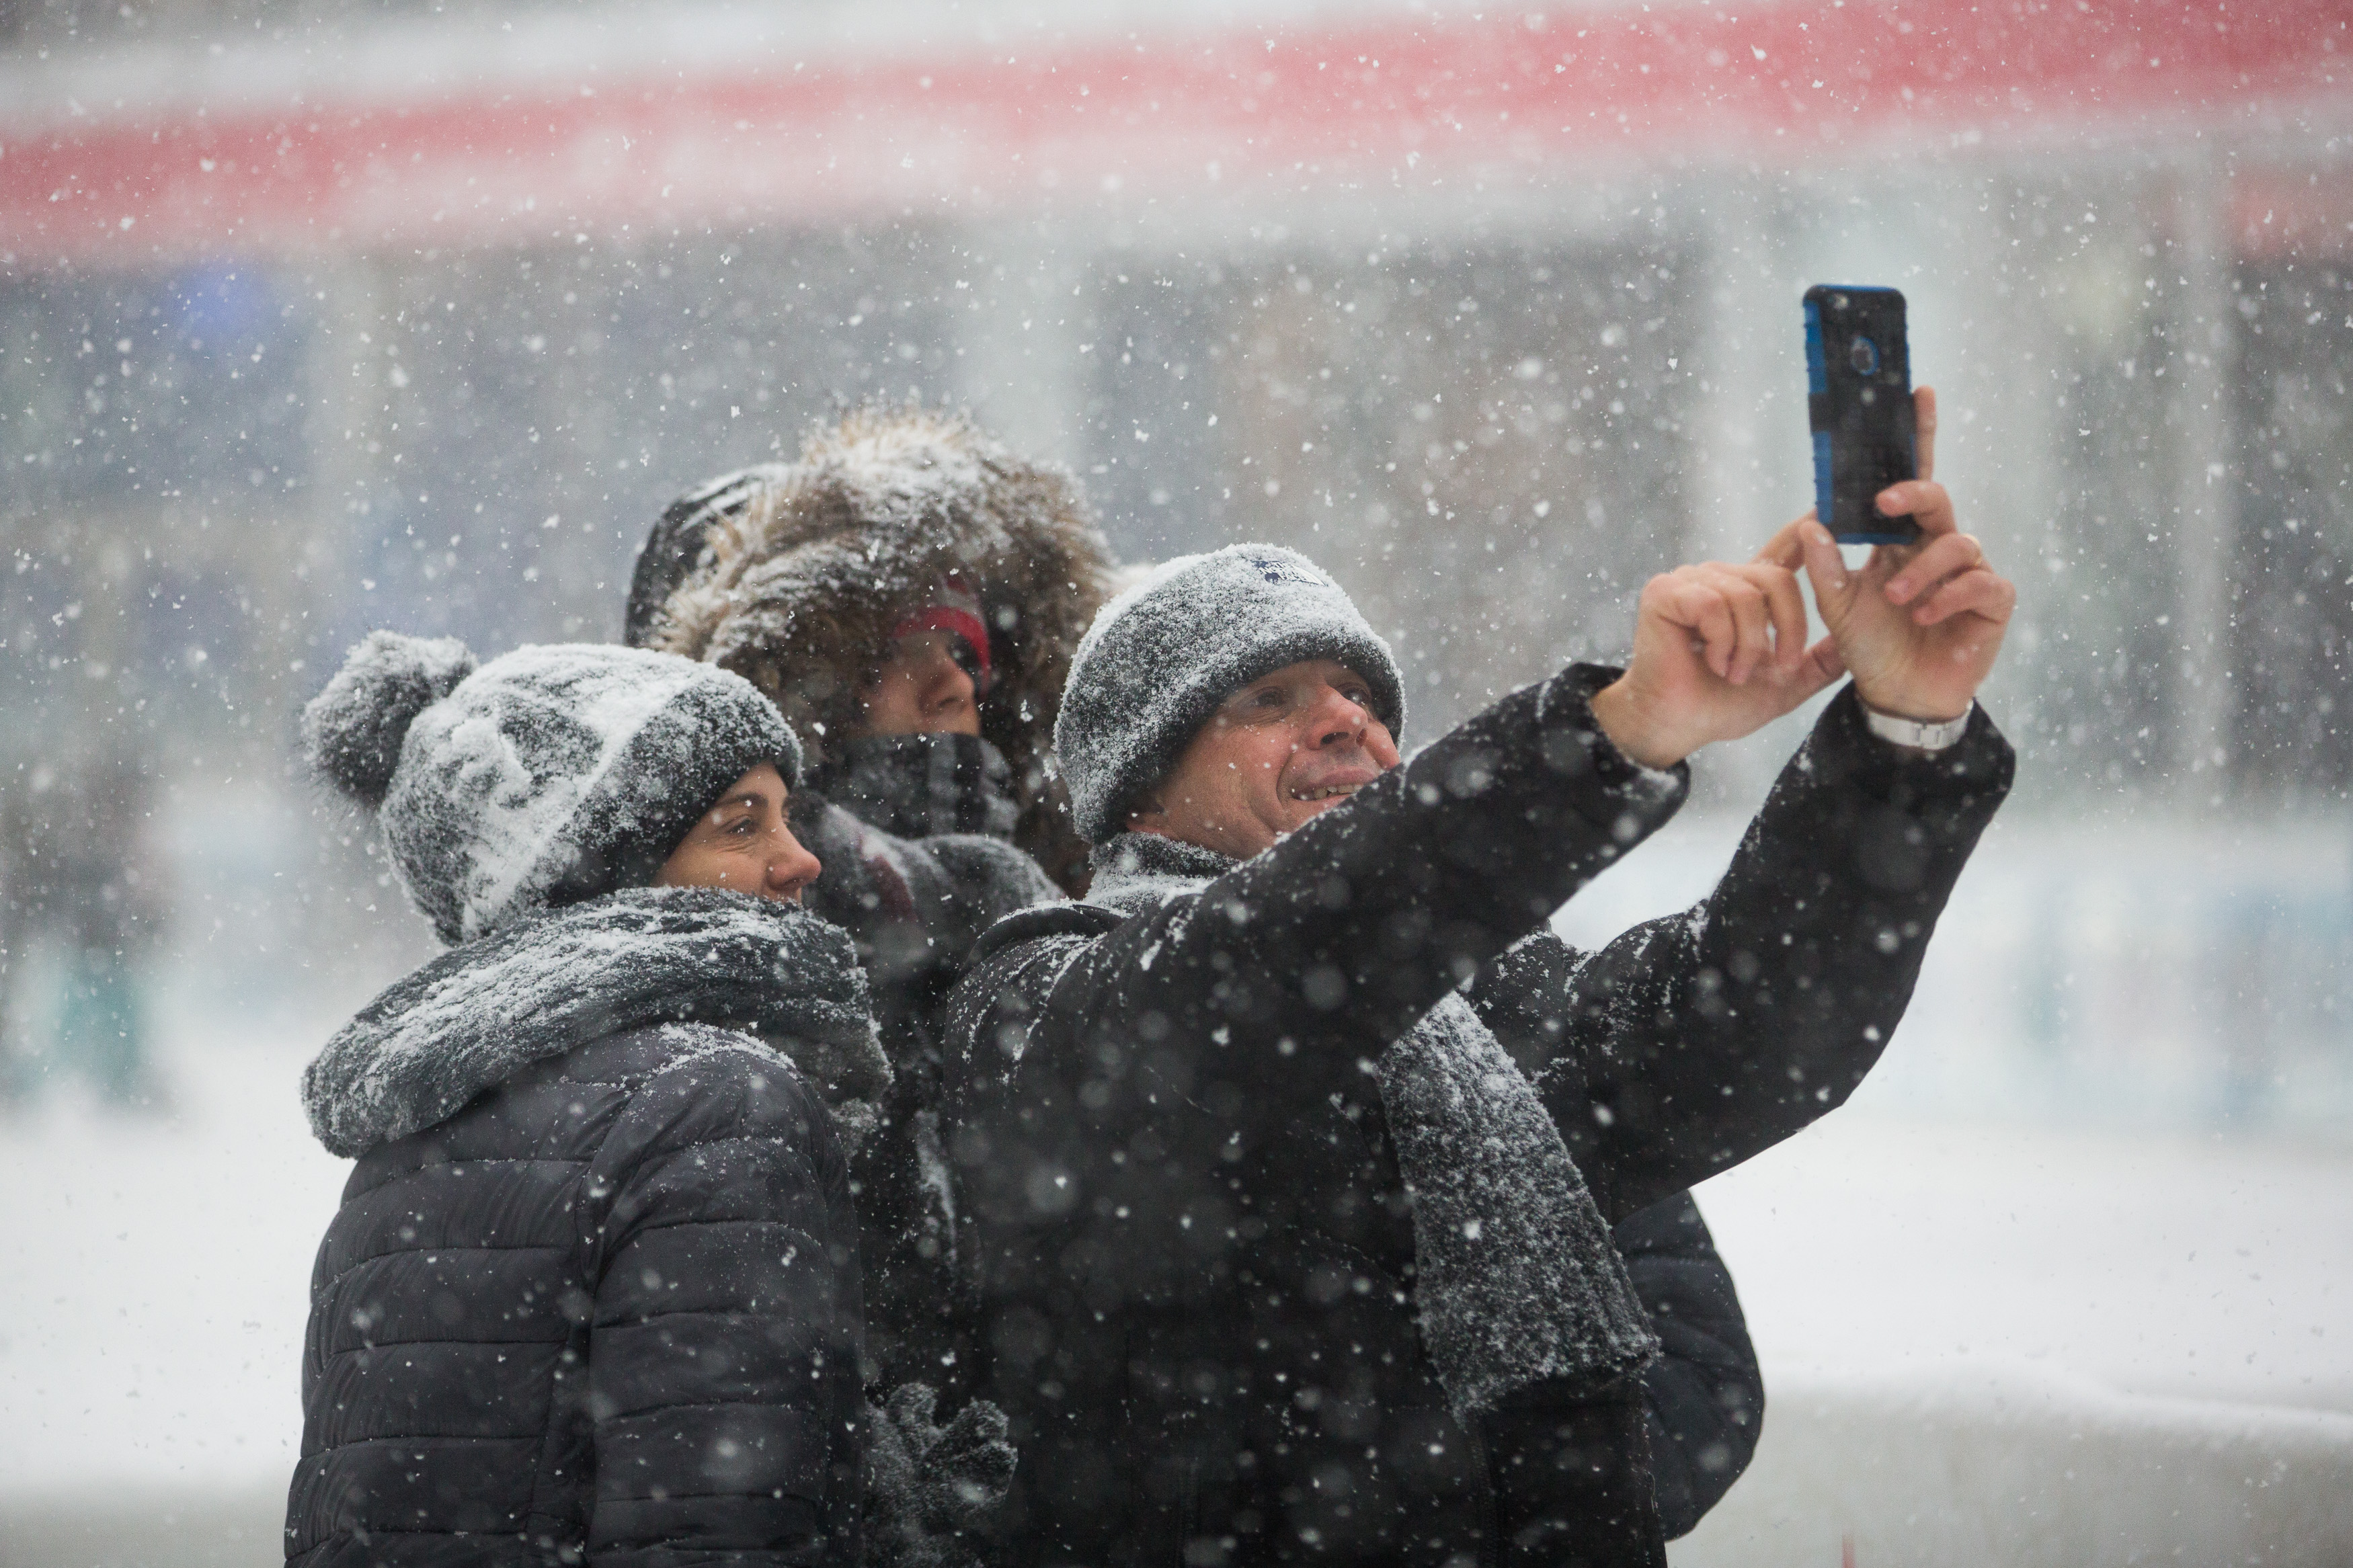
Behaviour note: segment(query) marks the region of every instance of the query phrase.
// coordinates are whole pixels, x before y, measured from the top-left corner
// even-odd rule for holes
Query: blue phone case
[[[1820,285],[1809,289],[1804,300],[1810,413],[1817,515],[1841,543],[1910,544],[1919,536],[1910,519],[1883,518],[1866,499],[1889,483],[1917,477],[1916,445],[1912,417],[1908,347],[1903,337],[1904,298],[1898,290],[1871,286]],[[1892,320],[1895,331],[1889,353],[1875,351],[1868,370],[1857,364],[1858,377],[1841,376],[1841,386],[1833,389],[1823,316],[1825,300],[1841,309],[1860,308],[1876,317],[1882,333]],[[1874,408],[1856,405],[1858,378],[1864,405],[1883,390],[1885,405]],[[1841,474],[1841,461],[1857,471]]]

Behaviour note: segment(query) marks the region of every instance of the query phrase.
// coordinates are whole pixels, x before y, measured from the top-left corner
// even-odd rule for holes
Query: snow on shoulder
[[[871,1019],[867,982],[847,932],[794,906],[715,889],[638,888],[528,918],[445,953],[387,989],[333,1037],[303,1075],[303,1100],[314,1133],[329,1151],[345,1158],[435,1124],[531,1063],[628,1028],[695,1021],[747,1030],[793,1062],[833,1104],[878,1100],[892,1077]]]

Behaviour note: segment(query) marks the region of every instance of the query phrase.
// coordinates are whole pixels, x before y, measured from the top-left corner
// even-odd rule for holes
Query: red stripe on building
[[[1007,61],[978,56],[602,85],[589,97],[569,84],[402,106],[124,117],[14,132],[0,157],[0,247],[21,267],[68,258],[428,246],[595,228],[973,211],[1218,187],[1264,195],[1355,180],[1421,184],[1479,169],[1506,179],[1672,153],[1789,166],[1973,134],[1997,141],[2064,133],[2164,134],[2309,106],[2344,112],[2353,57],[2344,0],[2284,0],[2252,12],[2214,5],[1883,3],[1762,5],[1373,24],[1314,32],[1092,45]]]

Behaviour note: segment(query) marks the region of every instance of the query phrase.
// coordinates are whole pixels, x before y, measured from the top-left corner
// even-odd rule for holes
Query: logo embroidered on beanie
[[[1299,563],[1270,555],[1251,554],[1244,558],[1259,571],[1264,581],[1271,584],[1293,584],[1312,587],[1327,587],[1331,585],[1327,579]]]

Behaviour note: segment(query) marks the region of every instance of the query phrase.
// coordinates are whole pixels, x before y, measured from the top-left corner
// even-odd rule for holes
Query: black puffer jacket
[[[1514,1521],[1543,1517],[1551,1474],[1526,1461],[1647,1468],[1641,1426],[1567,1432],[1546,1408],[1503,1407],[1467,1430],[1450,1414],[1416,1329],[1410,1215],[1366,1066],[1468,975],[1478,1015],[1530,1075],[1605,1215],[1616,1222],[1789,1135],[1850,1095],[1903,1013],[1938,910],[2010,779],[2010,752],[1981,713],[1957,748],[1930,759],[1901,754],[1870,736],[1851,692],[1835,700],[1780,780],[1715,894],[1688,913],[1642,925],[1596,954],[1574,953],[1544,926],[1562,900],[1672,814],[1683,792],[1628,765],[1595,729],[1586,700],[1610,674],[1584,666],[1508,698],[1250,862],[1135,916],[1076,904],[1025,911],[996,928],[952,999],[950,1144],[968,1193],[969,1257],[994,1356],[990,1394],[1011,1415],[1023,1459],[1008,1510],[1007,1563],[1152,1564],[1518,1560]],[[1609,1561],[1657,1561],[1631,1537],[1608,1544]]]
[[[286,1554],[298,1564],[855,1564],[860,1546],[860,1275],[845,1150],[827,1098],[852,1112],[887,1082],[860,974],[841,931],[797,910],[713,890],[636,889],[526,920],[446,953],[387,992],[347,1026],[304,1077],[312,1125],[332,1152],[359,1158],[318,1257],[303,1364],[304,1438],[290,1496]]]

